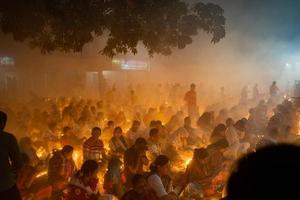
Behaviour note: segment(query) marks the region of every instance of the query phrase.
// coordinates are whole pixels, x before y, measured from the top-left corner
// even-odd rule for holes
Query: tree
[[[80,52],[87,43],[92,42],[94,38],[108,36],[105,48],[99,51],[105,55],[111,57],[115,56],[116,54],[137,53],[137,45],[141,42],[145,47],[150,55],[157,54],[167,55],[171,54],[173,49],[177,48],[182,49],[192,42],[192,37],[197,35],[199,31],[203,31],[211,35],[213,44],[219,41],[225,36],[225,19],[223,15],[223,9],[217,5],[209,3],[206,4],[201,2],[191,5],[186,3],[181,0],[1,0],[0,7],[0,26],[2,31],[6,34],[12,34],[16,41],[24,42],[28,42],[31,46],[40,48],[43,53],[48,53],[57,50],[67,52]]]

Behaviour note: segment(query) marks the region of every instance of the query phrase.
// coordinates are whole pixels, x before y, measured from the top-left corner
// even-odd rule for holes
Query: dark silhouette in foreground
[[[7,116],[4,112],[0,111],[0,200],[21,200],[20,194],[18,189],[16,185],[17,172],[21,169],[22,165],[20,152],[16,138],[11,134],[4,131],[6,124],[7,120]]]
[[[263,148],[254,153],[252,153],[241,159],[238,163],[236,171],[234,171],[229,179],[228,186],[228,195],[226,199],[231,200],[244,200],[267,199],[299,199],[300,197],[299,189],[300,171],[300,147],[282,144]]]

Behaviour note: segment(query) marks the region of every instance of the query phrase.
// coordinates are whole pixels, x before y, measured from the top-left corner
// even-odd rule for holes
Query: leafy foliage
[[[137,53],[137,45],[141,42],[146,48],[150,55],[157,54],[168,55],[172,53],[172,49],[178,48],[181,49],[192,43],[192,37],[198,34],[201,30],[211,35],[213,44],[219,41],[225,36],[225,19],[223,15],[223,9],[217,5],[210,3],[206,4],[199,2],[193,5],[189,5],[181,0],[1,0],[0,7],[0,26],[2,31],[7,34],[11,33],[16,41],[27,42],[33,47],[39,47],[43,53],[47,53],[57,50],[67,52],[80,52],[87,43],[92,42],[94,38],[102,36],[102,38],[104,33],[108,33],[108,38],[105,47],[100,52],[107,56],[112,57],[118,54]]]

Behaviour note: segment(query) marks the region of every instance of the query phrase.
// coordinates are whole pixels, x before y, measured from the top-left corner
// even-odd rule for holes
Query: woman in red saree
[[[99,167],[97,162],[93,160],[88,160],[83,163],[83,164],[80,170],[72,178],[67,188],[67,194],[66,194],[64,199],[67,200],[97,200],[101,197],[100,196],[98,189],[98,180],[97,176],[98,170]]]

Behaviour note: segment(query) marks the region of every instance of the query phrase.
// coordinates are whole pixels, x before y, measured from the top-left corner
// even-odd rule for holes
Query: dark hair
[[[100,131],[101,134],[101,128],[97,127],[93,127],[95,128],[92,128],[92,134],[96,131]]]
[[[149,133],[150,138],[151,137],[155,135],[158,135],[159,131],[157,128],[152,128]]]
[[[136,145],[145,145],[146,146],[147,145],[147,141],[142,137],[140,137],[136,139],[135,144]]]
[[[211,135],[214,136],[219,136],[219,135],[221,132],[226,130],[226,126],[223,124],[218,124],[214,129]]]
[[[5,127],[7,120],[7,114],[2,111],[0,111],[0,130],[3,130]]]
[[[156,122],[157,121],[153,120],[151,121],[149,126],[151,127],[155,127],[156,126]]]
[[[117,132],[117,131],[122,133],[122,128],[118,126],[119,127],[115,127],[114,129],[114,133]]]
[[[189,117],[185,117],[184,120],[185,123],[187,120],[191,121],[191,118]]]
[[[113,125],[114,125],[114,122],[111,120],[107,122],[107,124],[108,126]]]
[[[139,126],[140,125],[140,121],[136,120],[134,120],[132,124],[132,126]]]
[[[202,160],[208,157],[209,155],[206,149],[202,148],[196,148],[194,151],[193,155],[193,159],[197,158],[196,159]]]
[[[244,131],[246,127],[247,119],[243,119],[245,118],[242,119],[237,121],[234,125],[235,128],[241,131]]]
[[[143,175],[139,174],[136,174],[132,177],[131,181],[133,186],[134,186],[142,180],[145,180],[145,178]]]
[[[64,134],[72,129],[71,127],[67,126],[66,125],[63,129],[63,132]]]
[[[86,160],[82,165],[80,171],[79,170],[80,175],[84,176],[88,176],[89,175],[97,170],[99,166],[97,162],[94,160]]]
[[[158,156],[157,156],[155,160],[150,166],[150,171],[152,172],[156,172],[158,171],[158,167],[161,167],[169,163],[169,161],[170,161],[168,157],[164,155],[160,155]]]
[[[234,120],[232,118],[228,118],[226,121],[226,124],[227,126],[231,124],[233,125],[234,124]]]
[[[65,145],[62,149],[62,153],[65,154],[72,152],[74,149],[73,147],[69,145]]]

